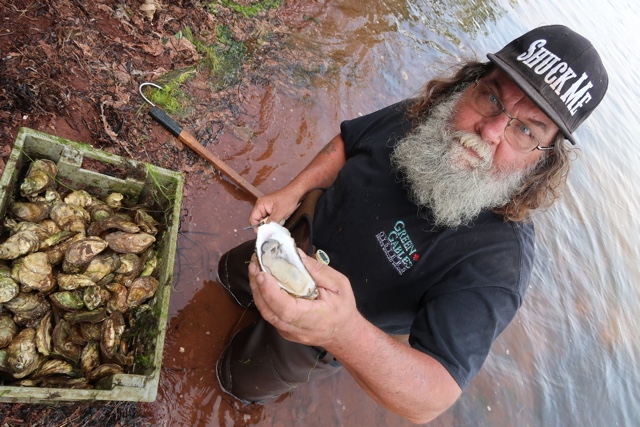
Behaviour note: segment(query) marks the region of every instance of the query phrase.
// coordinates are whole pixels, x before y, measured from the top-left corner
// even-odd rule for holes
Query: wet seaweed
[[[22,427],[26,426],[33,427],[92,426],[99,425],[113,427],[150,427],[154,424],[146,419],[138,410],[136,403],[132,402],[108,402],[103,404],[93,403],[48,405],[40,404],[0,404],[0,427]]]

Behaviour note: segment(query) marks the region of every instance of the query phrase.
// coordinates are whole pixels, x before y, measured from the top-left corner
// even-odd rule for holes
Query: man
[[[245,306],[254,302],[261,315],[260,321],[237,334],[218,362],[218,376],[224,390],[243,400],[255,402],[274,397],[300,384],[345,368],[371,397],[388,409],[419,423],[430,421],[452,405],[480,369],[493,343],[520,308],[533,263],[534,231],[529,216],[531,210],[552,203],[568,171],[568,149],[564,142],[594,109],[605,95],[609,78],[592,43],[564,26],[538,27],[515,40],[484,63],[467,63],[451,78],[433,80],[427,84],[421,97],[402,102],[363,117],[341,123],[341,132],[284,188],[258,200],[249,218],[253,226],[265,219],[278,222],[289,217],[306,194],[316,188],[328,188],[317,201],[313,226],[313,244],[330,255],[330,267],[302,254],[304,263],[320,288],[316,300],[296,299],[280,289],[272,276],[260,270],[254,256],[246,270],[254,242],[237,247],[221,257],[219,271],[220,282]],[[391,337],[409,333],[408,345]]]

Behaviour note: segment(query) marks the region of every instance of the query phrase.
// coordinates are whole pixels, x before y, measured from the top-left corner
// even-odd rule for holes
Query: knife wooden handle
[[[241,188],[255,197],[256,199],[265,195],[236,172],[218,157],[208,150],[193,137],[189,132],[185,130],[174,120],[166,114],[163,110],[156,106],[154,106],[149,113],[153,118],[161,124],[182,142],[209,162],[220,172]]]

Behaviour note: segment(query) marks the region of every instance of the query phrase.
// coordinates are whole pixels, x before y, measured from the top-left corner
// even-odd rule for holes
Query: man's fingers
[[[341,292],[342,280],[343,275],[325,264],[323,264],[314,258],[308,256],[299,250],[300,255],[304,265],[311,275],[316,283],[316,285],[338,294]]]
[[[252,262],[250,266],[250,273],[253,277],[251,284],[254,301],[264,319],[275,325],[273,321],[283,321],[286,325],[293,320],[289,317],[295,312],[296,299],[288,294],[280,287],[275,279],[272,275],[260,271],[260,268],[257,262]]]

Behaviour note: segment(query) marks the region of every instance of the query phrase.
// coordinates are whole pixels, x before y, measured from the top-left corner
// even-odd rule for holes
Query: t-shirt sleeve
[[[513,319],[522,302],[529,279],[533,260],[533,240],[515,226],[511,230],[516,232],[517,239],[505,240],[495,239],[484,246],[469,249],[468,255],[449,267],[437,285],[431,288],[422,301],[422,305],[411,328],[409,341],[411,346],[435,358],[445,367],[463,390],[465,389],[481,368],[489,353],[492,344]]]
[[[475,290],[465,291],[444,295],[426,304],[414,323],[410,337],[411,346],[435,358],[446,368],[459,385],[464,390],[479,371],[488,355],[492,343],[510,322],[514,316],[519,306],[519,298],[512,293],[500,288],[484,288]]]
[[[376,137],[375,129],[392,129],[398,125],[406,128],[411,127],[405,116],[407,107],[411,101],[405,100],[374,112],[354,119],[343,121],[340,126],[341,136],[344,142],[347,157],[351,157],[360,146],[367,143],[370,138]],[[391,139],[395,135],[389,135]]]

